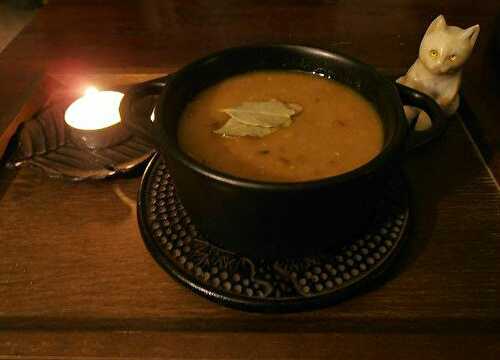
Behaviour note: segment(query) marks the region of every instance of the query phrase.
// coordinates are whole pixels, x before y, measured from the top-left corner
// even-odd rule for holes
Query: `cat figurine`
[[[432,97],[441,107],[447,116],[452,116],[459,107],[459,91],[462,73],[461,68],[469,57],[479,34],[480,26],[476,25],[464,29],[454,26],[448,26],[443,15],[439,15],[429,26],[421,42],[418,58],[405,75],[399,78],[397,82],[420,91]],[[414,107],[404,106],[406,118],[410,121],[418,117],[415,129],[420,130],[428,129],[431,125],[430,119],[426,113]]]

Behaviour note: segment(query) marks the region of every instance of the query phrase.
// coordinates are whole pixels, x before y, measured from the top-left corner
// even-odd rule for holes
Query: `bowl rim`
[[[395,121],[395,128],[390,138],[384,140],[384,146],[378,155],[363,165],[350,171],[333,176],[296,182],[279,182],[254,180],[237,176],[214,169],[203,164],[182,151],[177,140],[177,133],[171,135],[167,130],[159,143],[161,150],[166,149],[166,157],[179,162],[193,171],[205,177],[220,183],[250,190],[271,191],[310,190],[350,182],[354,180],[372,176],[394,158],[402,149],[409,130],[409,126],[404,115],[402,103],[396,86],[377,71],[374,67],[342,53],[309,46],[285,44],[260,44],[258,45],[248,45],[228,48],[208,55],[192,62],[181,69],[171,76],[171,80],[167,86],[175,89],[177,83],[182,82],[184,77],[196,68],[213,60],[236,51],[247,50],[259,51],[275,49],[287,50],[298,55],[303,54],[313,54],[342,61],[352,66],[362,68],[370,72],[381,85],[380,91],[385,93],[395,107],[396,115],[400,121]],[[164,128],[164,113],[163,108],[166,103],[167,91],[163,91],[160,97],[158,107],[159,121],[154,122]],[[311,71],[301,70],[312,73]]]

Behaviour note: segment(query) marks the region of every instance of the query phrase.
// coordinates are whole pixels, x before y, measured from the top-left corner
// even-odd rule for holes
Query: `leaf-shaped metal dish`
[[[108,147],[96,150],[86,150],[75,146],[71,141],[64,120],[64,111],[73,99],[68,97],[58,99],[48,104],[21,126],[17,133],[17,149],[7,163],[9,167],[35,166],[44,170],[49,176],[65,178],[73,180],[100,179],[120,173],[128,172],[151,157],[155,150],[152,143],[136,135],[132,135],[125,141]],[[138,124],[150,120],[151,113],[156,102],[156,95],[151,95],[138,102],[133,112],[133,116],[138,117],[134,123]]]

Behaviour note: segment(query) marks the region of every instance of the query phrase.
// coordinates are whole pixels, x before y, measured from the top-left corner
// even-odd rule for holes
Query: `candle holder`
[[[93,87],[89,87],[85,93],[86,94],[75,101],[66,109],[64,117],[70,133],[72,142],[77,146],[83,149],[89,149],[93,150],[105,148],[121,143],[128,139],[131,135],[124,126],[120,118],[119,107],[124,94],[116,91],[99,91]]]
[[[99,129],[80,129],[65,123],[65,111],[79,96],[65,87],[61,86],[53,91],[42,101],[36,100],[38,108],[32,109],[31,114],[19,127],[11,143],[13,150],[6,163],[7,167],[16,168],[27,166],[32,166],[43,169],[47,176],[78,181],[89,179],[100,179],[129,172],[143,164],[155,153],[154,145],[145,137],[130,133],[121,122]],[[158,96],[151,95],[145,97],[130,110],[134,125],[147,127]],[[133,85],[112,89],[124,92],[131,88]]]
[[[69,129],[72,143],[81,149],[85,149],[96,150],[110,147],[128,140],[131,136],[128,130],[124,128],[123,124],[119,123],[103,129],[89,130],[85,130],[74,128]]]

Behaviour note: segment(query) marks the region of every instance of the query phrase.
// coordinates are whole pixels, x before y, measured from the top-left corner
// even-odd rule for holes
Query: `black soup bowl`
[[[316,48],[288,45],[265,46],[250,46],[227,49],[194,62],[162,80],[137,85],[126,94],[121,105],[122,118],[127,128],[152,138],[164,159],[176,186],[177,194],[197,227],[209,240],[225,249],[251,257],[274,258],[310,255],[341,246],[348,240],[361,234],[372,219],[383,187],[389,173],[401,160],[405,153],[438,137],[445,130],[446,122],[438,105],[430,97],[386,79],[370,66],[340,54]],[[301,71],[323,76],[349,86],[371,102],[378,112],[383,123],[385,141],[383,148],[377,157],[357,169],[340,175],[317,180],[294,183],[280,183],[256,181],[237,177],[209,168],[189,156],[180,149],[177,136],[179,121],[187,104],[202,90],[228,77],[258,70],[282,70]],[[155,121],[136,125],[126,116],[139,98],[155,93],[161,93],[155,112]],[[416,133],[405,118],[403,104],[423,108],[431,116],[432,126],[428,131]]]

